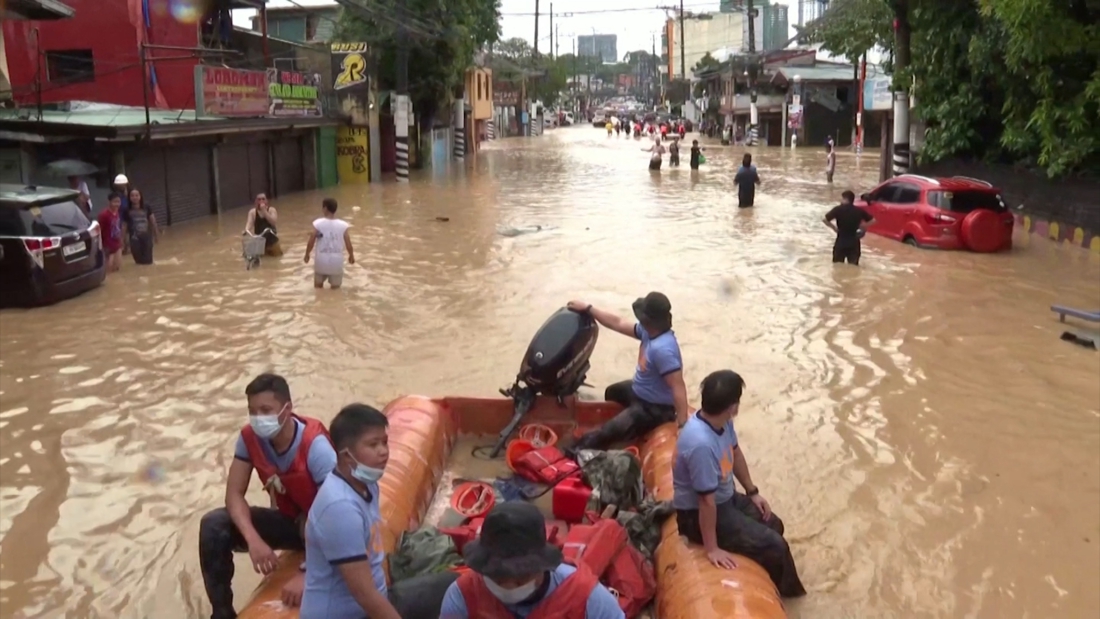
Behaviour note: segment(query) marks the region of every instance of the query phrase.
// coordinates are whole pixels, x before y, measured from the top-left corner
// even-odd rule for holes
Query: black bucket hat
[[[463,549],[464,561],[470,569],[490,579],[505,577],[534,575],[555,569],[563,562],[562,551],[546,540],[546,523],[544,517],[535,505],[520,501],[500,503],[490,511],[483,522],[479,538],[468,542]]]
[[[633,312],[638,320],[652,327],[666,329],[671,328],[672,317],[671,312],[671,304],[667,296],[659,292],[651,292],[644,297],[636,299],[632,305]]]

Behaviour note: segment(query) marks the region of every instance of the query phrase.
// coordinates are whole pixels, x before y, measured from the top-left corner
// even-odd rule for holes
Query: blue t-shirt
[[[311,444],[307,458],[307,467],[315,483],[321,484],[336,466],[337,456],[331,443],[326,436],[317,436]],[[269,440],[260,438],[259,443],[268,460],[274,463],[280,473],[285,473],[296,457],[301,441],[304,428],[304,424],[298,419],[292,419],[295,424],[295,436],[289,448],[284,453],[277,453]],[[243,437],[238,435],[234,453],[234,457],[246,462],[251,462]]]
[[[309,512],[306,528],[306,566],[305,587],[299,615],[301,619],[364,619],[365,612],[352,595],[339,570],[339,565],[359,561],[369,561],[375,586],[384,594],[388,591],[384,569],[385,553],[383,547],[382,523],[379,505],[380,492],[377,484],[367,484],[369,496],[361,495],[346,481],[334,472],[323,484]]]
[[[625,619],[625,616],[616,599],[604,585],[597,583],[588,598],[586,605],[586,619]],[[440,619],[467,619],[470,615],[463,595],[456,582],[451,584],[445,595],[440,612]],[[550,582],[543,600],[551,593],[570,575],[576,571],[575,567],[566,564],[562,564],[549,574]],[[533,604],[505,605],[506,609],[519,619],[524,619],[538,607],[538,602]]]
[[[675,460],[673,466],[673,508],[681,510],[697,510],[699,505],[698,495],[714,493],[716,503],[722,503],[732,498],[735,492],[733,469],[734,451],[738,444],[738,439],[731,419],[718,431],[697,413],[690,417],[679,433]]]
[[[672,329],[652,338],[640,324],[636,324],[634,329],[636,337],[641,341],[635,373],[632,384],[634,395],[647,402],[655,404],[674,405],[673,391],[666,381],[664,376],[682,369],[682,361],[678,342]]]

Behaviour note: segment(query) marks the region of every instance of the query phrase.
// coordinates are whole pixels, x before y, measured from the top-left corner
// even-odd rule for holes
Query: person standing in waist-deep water
[[[567,306],[571,311],[590,314],[600,325],[640,341],[634,379],[612,384],[605,389],[604,400],[621,404],[625,409],[599,428],[584,435],[575,443],[575,449],[605,449],[615,443],[641,438],[664,423],[687,420],[690,410],[683,375],[683,366],[680,348],[672,326],[671,304],[667,296],[659,292],[651,292],[643,298],[637,298],[632,307],[637,323],[580,301],[570,301]]]
[[[271,207],[265,194],[261,193],[256,195],[254,207],[248,213],[246,224],[246,229],[249,233],[257,236],[264,235],[266,239],[265,244],[265,255],[276,257],[283,255],[277,232],[277,225],[278,215],[275,207]]]
[[[805,595],[789,546],[783,536],[784,526],[752,480],[744,453],[740,446],[732,419],[737,416],[744,385],[742,377],[729,369],[708,374],[701,386],[702,409],[691,416],[679,433],[672,470],[673,482],[673,507],[676,511],[678,529],[691,543],[703,545],[710,563],[729,570],[737,566],[730,553],[741,554],[757,562],[766,570],[783,597],[795,597]],[[745,490],[743,494],[736,491],[735,478]]]
[[[690,157],[689,164],[691,169],[695,170],[699,169],[701,162],[701,153],[704,149],[699,146],[698,140],[693,140],[690,152]]]
[[[665,149],[659,137],[655,137],[652,146],[641,150],[650,153],[649,169],[653,171],[657,171],[661,169],[662,159]]]
[[[118,174],[113,180],[112,186],[113,192],[121,197],[121,202],[119,210],[119,214],[123,224],[128,223],[129,209],[129,181],[127,176],[123,174]],[[123,255],[128,254],[130,250],[128,238],[123,238]]]
[[[233,553],[247,551],[255,572],[267,575],[278,569],[279,559],[274,550],[305,550],[304,534],[307,519],[320,487],[337,464],[337,456],[322,422],[296,415],[287,381],[280,375],[260,374],[245,387],[248,410],[248,422],[239,433],[227,477],[223,507],[212,510],[201,518],[199,533],[199,561],[207,595],[213,608],[212,619],[232,619],[236,617],[231,584],[235,570]],[[246,495],[253,469],[271,498],[274,508],[249,506]],[[282,590],[282,602],[288,606],[299,605],[309,572],[292,577]]]
[[[826,144],[826,175],[828,183],[832,183],[836,164],[836,155],[835,148],[831,142]]]
[[[97,219],[100,229],[102,243],[108,272],[113,272],[119,270],[121,263],[121,257],[125,236],[123,232],[122,218],[120,212],[122,197],[117,193],[113,192],[109,194],[107,207],[98,214]]]
[[[675,138],[670,142],[669,149],[670,158],[669,160],[670,166],[676,166],[678,167],[680,163],[679,158],[679,140]]]
[[[734,182],[738,189],[738,204],[739,208],[746,208],[754,206],[754,202],[756,186],[760,184],[761,182],[757,169],[752,163],[752,154],[745,154],[743,158],[742,164],[735,175]]]
[[[322,201],[322,217],[314,220],[312,232],[308,240],[304,262],[308,264],[315,245],[317,250],[314,281],[315,288],[322,288],[327,279],[331,289],[339,289],[342,283],[345,250],[347,251],[349,264],[355,264],[354,252],[349,233],[350,224],[335,217],[338,202],[330,197]]]
[[[842,263],[846,261],[850,264],[858,265],[861,255],[861,239],[865,232],[866,228],[873,224],[875,220],[871,214],[863,209],[854,205],[855,194],[849,190],[842,192],[842,203],[829,211],[824,217],[823,222],[837,234],[833,249],[833,263]]]
[[[138,188],[132,188],[129,193],[130,199],[129,217],[125,223],[126,227],[125,235],[128,240],[135,263],[141,265],[148,265],[153,263],[153,244],[159,240],[159,228],[154,215],[145,205],[142,194]]]

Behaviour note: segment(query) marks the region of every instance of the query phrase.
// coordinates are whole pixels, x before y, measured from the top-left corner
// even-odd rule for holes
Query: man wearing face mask
[[[615,598],[585,566],[577,568],[563,563],[562,551],[546,541],[545,518],[534,505],[524,502],[506,502],[493,508],[484,520],[479,539],[467,543],[463,550],[465,560],[471,571],[464,574],[447,590],[440,612],[440,619],[624,619],[625,615]]]
[[[338,457],[338,463],[319,492],[310,511],[306,535],[306,584],[300,615],[304,619],[402,619],[387,595],[379,484],[389,457],[387,419],[381,412],[365,404],[352,404],[343,408],[331,422],[331,435]]]
[[[234,573],[233,551],[247,551],[256,572],[266,575],[278,568],[277,550],[303,550],[305,519],[315,499],[319,487],[336,465],[336,454],[321,421],[295,415],[287,380],[275,374],[260,374],[246,388],[249,422],[239,434],[226,485],[225,507],[208,512],[200,521],[199,542],[200,565],[207,594],[213,608],[212,619],[236,618],[231,583]],[[253,469],[272,498],[273,508],[249,506],[245,498]],[[283,588],[283,602],[289,606],[298,606],[306,579],[300,574]]]

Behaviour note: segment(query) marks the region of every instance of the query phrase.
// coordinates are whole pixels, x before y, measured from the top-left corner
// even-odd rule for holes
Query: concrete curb
[[[1060,224],[1060,223],[1037,218],[1027,215],[1015,214],[1016,225],[1030,234],[1059,242],[1067,242],[1073,245],[1087,249],[1096,254],[1100,254],[1100,234],[1094,233],[1083,228]]]

